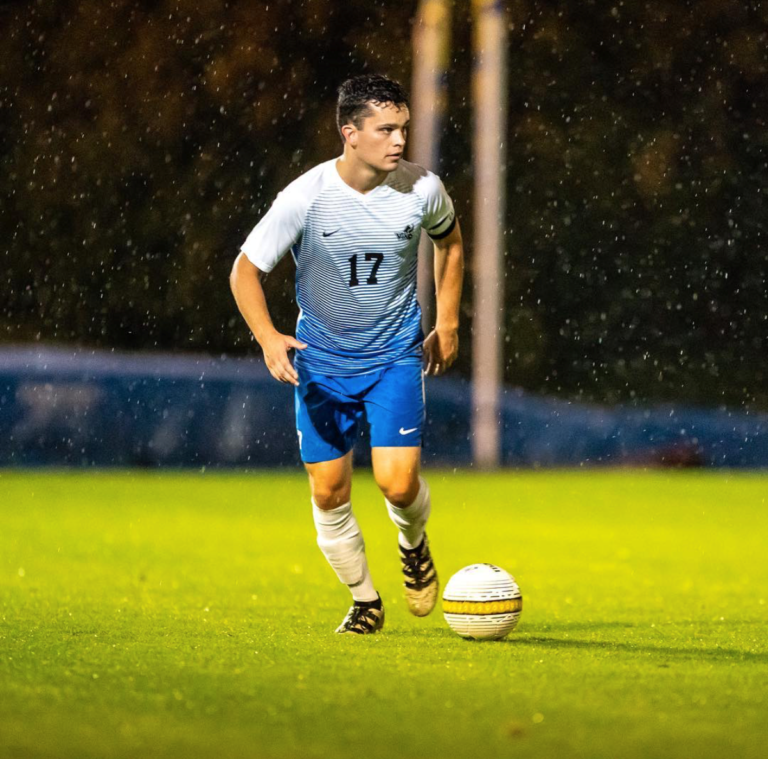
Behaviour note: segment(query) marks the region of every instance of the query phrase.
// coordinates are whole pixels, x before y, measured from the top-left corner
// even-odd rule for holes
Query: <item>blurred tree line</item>
[[[340,4],[330,0],[251,2],[199,0],[64,0],[56,3],[19,1],[0,3],[4,48],[0,63],[0,180],[4,286],[0,301],[0,342],[55,342],[120,349],[173,349],[240,354],[254,349],[229,293],[227,276],[239,245],[284,184],[341,149],[334,121],[336,87],[346,76],[377,70],[409,83],[414,0]],[[768,309],[766,303],[765,196],[768,185],[768,5],[757,0],[654,0],[635,2],[520,0],[509,3],[510,99],[508,154],[506,381],[528,389],[588,400],[642,402],[674,399],[768,409]],[[442,173],[459,211],[472,261],[471,26],[469,0],[456,1],[449,115],[444,131]],[[266,282],[277,327],[290,331],[296,316],[289,256]],[[464,298],[463,349],[457,371],[469,374],[472,303],[471,271]]]

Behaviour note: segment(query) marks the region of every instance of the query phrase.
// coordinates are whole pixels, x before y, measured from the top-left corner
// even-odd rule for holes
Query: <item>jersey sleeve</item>
[[[447,236],[452,232],[456,224],[455,210],[452,201],[439,177],[430,172],[426,184],[426,196],[424,214],[422,226],[433,240],[438,240]]]
[[[292,193],[283,190],[277,197],[269,210],[261,219],[248,236],[241,248],[249,260],[262,271],[270,272],[290,249],[302,237],[305,207]]]

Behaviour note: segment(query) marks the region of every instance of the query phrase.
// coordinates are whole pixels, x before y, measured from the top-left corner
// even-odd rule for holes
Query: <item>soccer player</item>
[[[339,90],[337,120],[344,147],[342,155],[313,168],[286,187],[247,238],[233,267],[230,284],[239,309],[263,351],[266,364],[275,380],[294,385],[296,422],[301,456],[308,473],[318,545],[342,583],[349,587],[354,602],[337,633],[368,635],[384,625],[384,609],[367,564],[363,537],[351,507],[352,450],[360,421],[365,417],[370,428],[373,473],[397,529],[407,603],[412,614],[423,617],[433,610],[438,596],[438,579],[425,530],[431,507],[429,486],[420,475],[420,458],[425,409],[422,364],[427,375],[440,375],[453,363],[458,351],[457,333],[463,270],[463,247],[452,202],[438,176],[403,159],[409,118],[408,95],[398,83],[378,75],[361,75],[344,82]],[[270,319],[261,280],[290,249],[296,264],[296,296],[300,308],[295,337],[278,333]],[[435,241],[436,326],[424,340],[416,287],[418,245],[422,229]],[[295,350],[293,365],[288,355]]]

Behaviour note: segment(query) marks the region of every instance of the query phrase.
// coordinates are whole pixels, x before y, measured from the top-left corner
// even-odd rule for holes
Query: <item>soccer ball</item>
[[[452,576],[445,588],[443,595],[443,611],[445,619],[450,628],[461,636],[473,639],[501,639],[516,627],[522,610],[522,596],[514,577],[500,567],[485,563],[467,566]]]

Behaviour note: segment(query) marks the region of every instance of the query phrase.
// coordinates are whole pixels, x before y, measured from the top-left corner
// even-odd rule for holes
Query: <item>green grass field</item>
[[[409,616],[401,596],[395,533],[368,473],[357,474],[353,500],[366,537],[371,568],[387,607],[387,625],[380,635],[351,639],[333,635],[350,602],[315,545],[306,484],[301,474],[0,473],[0,757],[164,757],[425,757],[639,757],[765,757],[768,743],[768,558],[768,476],[730,473],[546,472],[491,475],[428,472],[434,504],[429,536],[443,581],[462,566],[479,561],[498,563],[516,576],[526,600],[519,628],[503,642],[469,642],[450,633],[438,611],[424,621]]]

